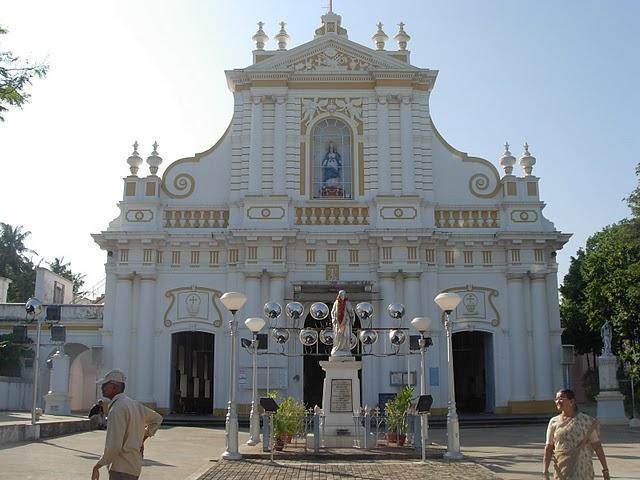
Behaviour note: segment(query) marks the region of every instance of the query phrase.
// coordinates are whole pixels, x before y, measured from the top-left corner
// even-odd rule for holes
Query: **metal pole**
[[[33,386],[32,391],[32,402],[31,421],[31,425],[35,426],[37,422],[36,413],[38,393],[39,371],[40,346],[41,336],[41,323],[40,319],[36,317],[37,326],[36,345],[35,357],[34,372]],[[34,428],[34,434],[36,441],[39,437],[39,432],[36,432]]]
[[[630,379],[631,387],[631,391],[632,411],[632,418],[637,419],[637,416],[635,402],[634,383],[634,379],[632,376]]]
[[[226,420],[226,449],[222,456],[223,459],[232,460],[237,460],[243,458],[238,450],[238,424],[236,400],[236,393],[238,352],[236,344],[237,334],[237,323],[235,317],[236,311],[232,311],[232,318],[230,322],[231,351],[230,372],[230,376],[229,380],[230,384],[229,402]]]
[[[447,421],[447,451],[443,457],[447,459],[461,459],[462,455],[460,451],[459,428],[459,423],[456,409],[453,360],[452,343],[452,326],[450,318],[450,312],[447,310],[445,326],[447,334],[448,374],[448,391],[449,395]]]
[[[258,343],[257,338],[257,333],[253,333],[253,337],[251,345],[252,351],[252,402],[250,416],[250,437],[246,445],[257,445],[260,441],[259,422],[259,418],[257,410],[258,401],[257,396],[257,347]]]
[[[421,396],[426,394],[425,352],[426,341],[423,335],[421,333],[421,337],[419,340],[420,351],[421,357],[421,373],[420,392]],[[426,441],[428,438],[428,419],[427,414],[423,413],[421,415],[421,441],[422,461],[425,462],[426,458],[425,452],[426,448]]]

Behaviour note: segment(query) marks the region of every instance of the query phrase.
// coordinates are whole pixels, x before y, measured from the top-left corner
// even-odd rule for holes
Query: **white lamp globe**
[[[435,297],[434,301],[442,310],[449,313],[456,309],[462,298],[458,294],[451,292],[444,292],[446,293],[441,293]]]
[[[228,292],[221,295],[220,299],[224,306],[231,312],[235,312],[242,308],[247,301],[247,297],[243,293],[235,292]]]
[[[259,317],[250,317],[252,318],[247,318],[244,322],[246,326],[251,332],[256,333],[260,331],[264,326],[265,325],[265,321],[263,318]]]
[[[432,319],[428,317],[416,317],[410,322],[413,326],[418,332],[423,333],[429,330],[430,327],[432,322]]]

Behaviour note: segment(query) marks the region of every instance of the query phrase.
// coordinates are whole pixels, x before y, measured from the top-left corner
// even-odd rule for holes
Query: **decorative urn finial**
[[[374,40],[377,50],[384,50],[385,46],[385,43],[389,38],[386,34],[382,29],[383,25],[380,21],[377,25],[378,29],[376,33],[372,36],[373,41]]]
[[[156,175],[158,168],[163,160],[159,155],[157,151],[158,144],[157,141],[154,141],[152,154],[146,159],[146,161],[150,168],[150,172],[152,175]]]
[[[407,34],[403,28],[405,24],[401,22],[397,25],[399,25],[399,31],[394,37],[398,45],[399,50],[403,51],[407,49],[407,44],[411,37]]]
[[[134,151],[133,149],[132,155],[128,157],[127,162],[130,167],[131,174],[135,176],[143,162],[143,159],[139,156],[138,149],[139,144],[136,140],[133,145]]]
[[[256,50],[264,50],[265,43],[269,38],[263,30],[264,22],[260,21],[258,24],[259,28],[257,32],[253,35],[252,39],[256,44]]]
[[[285,29],[286,22],[282,21],[280,23],[281,28],[277,35],[276,34],[274,38],[277,40],[278,44],[278,50],[286,50],[287,46],[287,42],[290,38],[288,34]]]
[[[536,162],[536,158],[530,154],[529,149],[529,145],[525,142],[524,147],[525,151],[523,152],[522,156],[519,161],[520,165],[524,171],[526,176],[532,175],[532,169]]]
[[[512,175],[513,169],[514,164],[515,166],[516,161],[515,157],[514,157],[509,150],[509,145],[507,141],[504,146],[504,152],[500,160],[500,164],[504,169],[506,175]]]

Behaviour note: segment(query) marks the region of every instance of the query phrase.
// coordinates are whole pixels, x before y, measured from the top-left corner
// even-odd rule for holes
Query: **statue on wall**
[[[331,353],[331,357],[339,357],[352,356],[351,351],[351,338],[354,319],[354,310],[352,304],[347,298],[346,291],[340,290],[333,305],[331,312],[331,316],[334,335],[333,346]]]
[[[611,349],[612,335],[612,327],[608,319],[601,328],[601,336],[603,344],[602,356],[614,356]]]
[[[323,159],[321,164],[322,168],[322,182],[324,186],[334,187],[338,185],[341,177],[342,163],[341,155],[336,150],[333,142],[329,142],[328,150]]]

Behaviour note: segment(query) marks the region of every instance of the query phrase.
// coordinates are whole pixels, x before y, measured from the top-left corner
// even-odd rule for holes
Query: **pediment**
[[[385,52],[379,52],[338,36],[328,37],[324,36],[284,52],[275,52],[274,56],[245,69],[246,72],[284,72],[317,74],[318,73],[351,73],[364,72],[373,70],[420,71],[421,69],[391,57]]]

